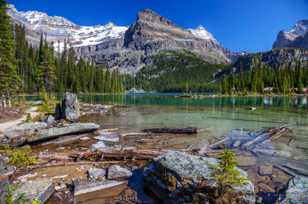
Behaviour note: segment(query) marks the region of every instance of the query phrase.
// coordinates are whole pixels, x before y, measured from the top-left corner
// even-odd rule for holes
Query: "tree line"
[[[152,63],[144,67],[137,73],[135,78],[133,82],[140,88],[147,90],[154,90],[162,92],[214,92],[219,91],[219,85],[212,83],[214,73],[223,68],[227,65],[222,64],[218,65],[206,63],[201,57],[194,53],[190,51],[186,50],[164,50],[152,57]]]
[[[251,68],[246,72],[242,63],[240,63],[238,72],[228,75],[223,76],[220,82],[221,92],[224,94],[231,94],[266,93],[290,94],[291,93],[304,93],[305,89],[304,88],[308,86],[308,73],[307,64],[299,61],[294,61],[291,63],[285,63],[276,68],[274,68],[268,65],[264,64],[258,56],[257,56],[252,59]]]
[[[122,75],[116,70],[111,71],[102,66],[98,66],[91,62],[83,59],[77,59],[73,48],[70,47],[68,42],[64,43],[64,47],[62,53],[56,53],[53,44],[47,41],[47,36],[41,34],[39,46],[35,47],[28,42],[26,38],[26,32],[25,27],[17,24],[12,24],[8,15],[6,14],[7,4],[5,0],[0,0],[0,82],[0,95],[11,95],[17,93],[38,93],[43,91],[50,92],[61,92],[68,91],[77,92],[120,93],[124,91]]]

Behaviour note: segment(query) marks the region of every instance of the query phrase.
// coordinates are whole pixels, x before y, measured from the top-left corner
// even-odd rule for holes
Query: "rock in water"
[[[80,106],[78,100],[77,95],[72,93],[66,92],[62,100],[62,104],[60,105],[59,103],[56,107],[56,111],[55,109],[56,115],[56,120],[65,119],[73,122],[78,120],[80,116]]]
[[[285,198],[281,203],[284,204],[307,204],[308,202],[308,178],[306,177],[297,176],[289,181],[288,187],[286,191]]]
[[[148,165],[144,172],[145,180],[145,187],[164,203],[191,203],[201,201],[205,203],[211,202],[211,197],[213,200],[216,189],[217,191],[216,182],[212,176],[212,168],[218,165],[218,160],[213,158],[195,156],[176,151],[170,151],[165,154],[154,159],[154,161]],[[236,203],[255,204],[255,199],[254,188],[252,183],[248,180],[247,184],[240,186],[231,186],[234,191],[238,196]],[[238,169],[243,176],[248,176],[243,170]]]

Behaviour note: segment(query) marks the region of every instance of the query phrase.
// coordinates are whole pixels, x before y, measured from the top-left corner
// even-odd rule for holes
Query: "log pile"
[[[238,149],[250,151],[253,151],[257,146],[264,145],[273,140],[278,138],[287,133],[291,130],[283,125],[282,127],[270,128],[264,130],[256,133],[252,132],[242,132],[240,133],[238,132],[234,134],[232,132],[224,138],[215,143],[211,145],[210,146],[211,149],[224,149],[222,148]]]

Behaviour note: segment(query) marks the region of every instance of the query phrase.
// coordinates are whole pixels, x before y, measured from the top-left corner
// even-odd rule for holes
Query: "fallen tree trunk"
[[[47,127],[47,124],[42,122],[36,122],[34,123],[26,123],[13,128],[11,128],[4,132],[4,135],[9,142],[10,145],[15,146],[21,146],[25,144],[35,144],[58,138],[63,136],[72,135],[77,135],[85,133],[93,132],[99,129],[99,125],[92,123],[76,123],[68,124],[58,127]]]
[[[195,134],[199,131],[198,130],[197,128],[186,127],[188,128],[156,128],[144,129],[143,132],[152,133],[161,133],[178,134]]]
[[[62,154],[58,154],[54,153],[55,154],[41,154],[37,157],[42,160],[53,161],[72,161],[72,158],[66,155]]]
[[[167,151],[161,150],[163,151],[151,150],[138,150],[134,149],[120,150],[115,150],[109,149],[111,150],[105,150],[101,151],[91,152],[78,153],[71,156],[72,157],[76,159],[93,160],[113,159],[114,160],[125,160],[129,159],[136,160],[148,160],[161,155],[165,153]]]

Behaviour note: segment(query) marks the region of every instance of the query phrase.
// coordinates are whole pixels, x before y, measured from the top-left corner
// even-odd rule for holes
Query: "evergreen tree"
[[[19,86],[19,78],[17,74],[16,66],[15,51],[15,45],[13,31],[12,26],[10,22],[10,19],[6,12],[7,8],[7,4],[5,0],[0,0],[0,83],[0,94],[2,95],[4,94],[8,96],[17,91]]]

